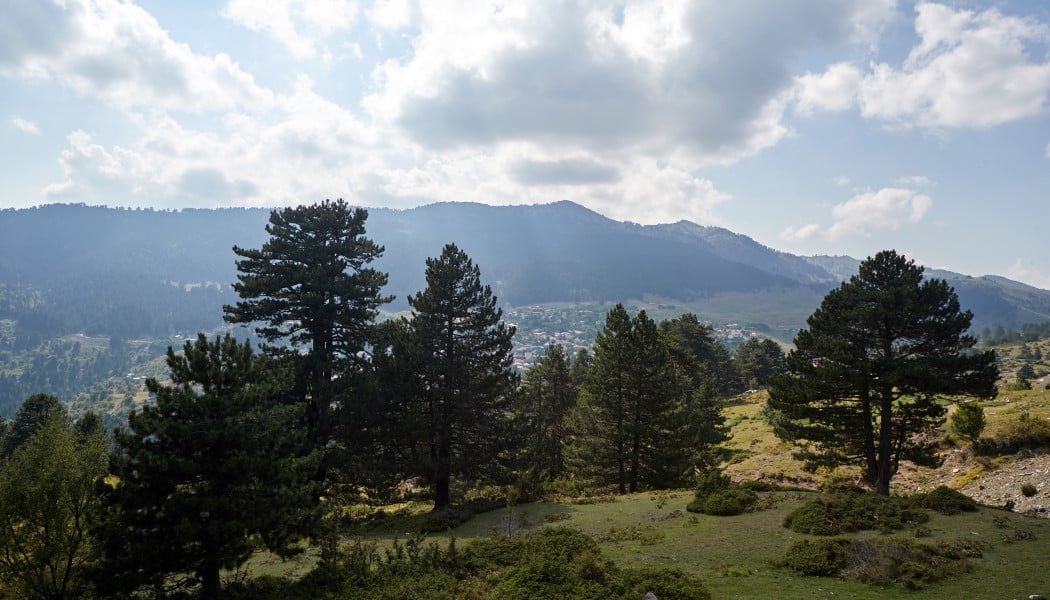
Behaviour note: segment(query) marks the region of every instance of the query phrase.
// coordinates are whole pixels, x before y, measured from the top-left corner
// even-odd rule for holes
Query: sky
[[[295,205],[339,197],[360,206],[406,208],[441,201],[468,201],[499,205],[573,201],[614,219],[646,224],[685,221],[728,228],[785,253],[867,256],[891,247],[925,265],[974,275],[995,274],[1050,288],[1050,3],[1029,0],[917,2],[882,0],[615,1],[317,0],[0,0],[0,209],[59,203],[161,208]]]

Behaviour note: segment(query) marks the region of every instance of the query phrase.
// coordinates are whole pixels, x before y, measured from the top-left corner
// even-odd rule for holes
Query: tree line
[[[860,271],[863,278],[829,295],[785,359],[776,343],[754,340],[731,357],[694,314],[656,324],[644,311],[632,316],[620,304],[611,309],[591,351],[570,356],[556,344],[520,378],[511,368],[513,327],[504,324],[497,300],[468,255],[452,243],[426,262],[424,289],[408,298],[409,315],[378,322],[387,276],[370,265],[385,250],[364,235],[367,212],[338,201],[272,211],[262,248],[236,248],[239,302],[223,307],[229,323],[254,325],[263,342],[258,350],[229,336],[188,340],[180,352],[168,348],[169,381],[147,380],[152,400],[111,436],[111,449],[92,440],[105,435],[94,418],[74,426],[52,398],[24,404],[11,425],[0,424],[5,450],[0,495],[33,489],[33,475],[50,456],[74,456],[88,466],[49,477],[87,477],[78,501],[62,503],[56,523],[43,528],[25,501],[0,505],[0,554],[23,561],[10,569],[0,557],[0,578],[31,595],[73,598],[89,590],[104,598],[198,590],[203,598],[220,595],[220,570],[239,567],[260,546],[286,557],[302,551],[303,541],[321,536],[332,496],[346,491],[379,503],[391,498],[398,482],[414,481],[428,491],[435,520],[456,522],[457,483],[510,484],[518,495],[536,495],[559,486],[619,493],[691,485],[696,474],[715,471],[728,433],[722,414],[722,399],[742,384],[737,372],[746,372],[746,386],[772,383],[771,418],[784,439],[812,442],[809,456],[846,460],[866,456],[870,480],[883,494],[914,432],[930,427],[940,415],[936,394],[988,392],[987,354],[963,353],[974,341],[962,335],[970,321],[946,286],[919,286],[914,267],[891,256]],[[77,534],[42,544],[49,552],[11,552],[27,540],[27,530]],[[885,304],[889,307],[867,315],[859,307]],[[881,430],[868,436],[864,430],[881,419]]]

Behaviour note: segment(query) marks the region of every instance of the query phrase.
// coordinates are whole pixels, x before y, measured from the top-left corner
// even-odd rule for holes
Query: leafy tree
[[[923,268],[892,251],[883,251],[861,263],[859,273],[828,294],[795,339],[795,348],[786,359],[788,374],[774,378],[768,401],[775,432],[782,439],[806,443],[800,455],[811,465],[863,461],[867,478],[879,494],[888,495],[890,482],[902,459],[924,459],[929,453],[916,434],[925,432],[943,422],[944,409],[937,396],[971,395],[986,398],[995,396],[998,373],[993,352],[974,351],[975,339],[966,334],[973,313],[961,311],[954,290],[944,280],[923,278]]]
[[[950,426],[953,432],[962,437],[974,443],[978,440],[986,425],[986,421],[983,409],[980,404],[973,402],[958,404],[957,410],[950,416]]]
[[[578,389],[573,380],[571,360],[560,344],[549,344],[539,362],[527,369],[522,382],[518,412],[519,432],[524,438],[525,462],[540,479],[551,481],[563,474],[564,468],[563,445],[566,437],[565,418],[576,402]]]
[[[410,323],[414,346],[422,358],[416,389],[422,391],[415,405],[422,419],[429,478],[434,487],[434,511],[441,511],[449,507],[451,477],[460,474],[483,475],[487,469],[497,464],[509,432],[511,402],[518,376],[511,370],[513,328],[505,325],[490,288],[481,284],[479,269],[465,253],[453,244],[447,244],[439,257],[426,260],[426,289],[408,298],[413,311]]]
[[[143,585],[158,586],[185,573],[195,578],[178,582],[184,585],[200,582],[203,597],[218,596],[220,569],[238,567],[252,554],[259,538],[266,547],[284,557],[297,552],[293,545],[312,525],[316,512],[313,487],[308,479],[318,466],[318,450],[304,455],[305,433],[296,428],[302,407],[279,403],[275,398],[290,382],[287,374],[273,369],[269,360],[254,354],[249,344],[240,345],[229,335],[210,341],[201,333],[195,342],[187,342],[179,355],[169,348],[167,359],[172,383],[148,379],[146,385],[156,402],[128,416],[128,430],[116,432],[117,453],[114,460],[119,483],[108,497],[109,514],[100,536],[104,539],[106,560],[99,577],[106,593],[129,592]]]
[[[693,449],[685,397],[688,380],[671,359],[671,346],[643,310],[632,320],[622,305],[618,304],[608,313],[605,326],[596,338],[592,362],[571,419],[572,435],[567,449],[568,459],[574,472],[597,485],[614,485],[620,493],[634,492],[646,487],[665,487],[682,482],[693,465]]]
[[[25,400],[19,408],[14,420],[9,426],[4,444],[4,455],[10,455],[13,451],[27,442],[39,428],[45,424],[52,412],[65,416],[66,410],[55,396],[44,394],[34,394]]]
[[[66,413],[52,410],[29,439],[17,448],[0,470],[0,581],[18,591],[20,598],[80,598],[88,586],[87,567],[90,553],[87,522],[99,506],[98,482],[106,473],[108,462],[108,438],[99,428],[85,435],[73,430]]]
[[[385,250],[364,236],[367,211],[360,208],[351,209],[341,200],[272,211],[266,230],[271,238],[259,249],[233,248],[237,255],[238,281],[233,287],[243,300],[224,307],[225,320],[232,323],[264,323],[255,330],[269,343],[284,342],[288,348],[267,347],[268,353],[288,357],[296,365],[296,394],[307,406],[306,416],[314,441],[324,444],[331,432],[331,414],[337,398],[337,389],[343,387],[360,365],[359,358],[370,341],[371,329],[379,307],[393,298],[380,296],[380,290],[387,282],[387,275],[367,266]]]
[[[784,369],[784,352],[774,340],[752,338],[738,348],[733,358],[734,366],[739,374],[743,384],[749,388],[766,387],[773,376],[782,373]]]

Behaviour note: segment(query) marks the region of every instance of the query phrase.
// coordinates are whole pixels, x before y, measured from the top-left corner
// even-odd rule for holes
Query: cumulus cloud
[[[818,74],[808,73],[796,78],[797,92],[797,111],[804,115],[812,115],[816,110],[837,111],[847,110],[854,105],[857,93],[863,77],[859,69],[847,63],[837,63],[832,65],[823,73]]]
[[[102,100],[122,109],[203,111],[245,107],[262,108],[273,101],[273,94],[260,86],[228,56],[222,53],[212,57],[195,54],[187,45],[175,42],[150,14],[138,6],[115,0],[41,0],[32,2],[5,2],[5,15],[0,26],[0,75],[54,80],[80,94]]]
[[[874,64],[860,86],[859,103],[863,116],[906,126],[933,127],[987,127],[1040,114],[1044,111],[1050,89],[1050,63],[1041,49],[1050,39],[1050,29],[1034,20],[1004,15],[994,8],[979,12],[954,9],[943,4],[921,3],[916,8],[915,28],[921,40],[900,66],[883,63]]]
[[[251,30],[267,33],[288,49],[292,56],[299,60],[318,57],[318,40],[323,40],[334,33],[351,29],[359,12],[358,4],[352,0],[230,0],[221,14],[227,18]]]
[[[748,3],[746,7],[720,2],[630,2],[620,6],[594,1],[548,6],[545,2],[512,3],[491,11],[463,10],[460,3],[435,0],[419,4],[387,3],[370,14],[376,23],[400,27],[413,22],[412,52],[403,59],[386,62],[374,72],[376,90],[363,102],[372,117],[400,128],[405,134],[428,148],[490,147],[509,142],[542,143],[587,152],[682,156],[696,164],[733,162],[777,143],[790,133],[782,121],[793,84],[791,69],[799,55],[816,47],[838,47],[870,34],[873,12],[883,16],[892,10],[893,2],[846,1],[818,6],[801,0]]]
[[[787,227],[780,233],[780,238],[789,242],[801,242],[816,238],[837,239],[851,235],[866,235],[875,230],[898,230],[905,226],[919,223],[932,206],[932,200],[929,196],[907,189],[889,187],[859,194],[831,208],[832,225],[826,227],[813,223],[798,227]]]
[[[10,121],[13,126],[22,132],[35,135],[40,135],[41,131],[38,125],[31,121],[16,116],[12,116]]]
[[[834,222],[827,230],[828,237],[835,238],[858,233],[865,233],[873,229],[899,229],[905,225],[918,223],[933,204],[929,196],[906,189],[898,188],[884,188],[877,191],[862,193],[832,208],[832,215]]]

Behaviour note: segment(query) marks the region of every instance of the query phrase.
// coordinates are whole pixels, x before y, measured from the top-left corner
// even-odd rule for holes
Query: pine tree
[[[46,423],[51,414],[56,413],[64,417],[68,415],[65,408],[56,397],[46,394],[34,394],[25,400],[19,408],[14,419],[7,428],[3,446],[4,454],[8,456],[16,449],[30,440],[34,433]]]
[[[565,467],[563,453],[563,446],[566,437],[565,420],[568,413],[575,404],[578,391],[573,379],[571,361],[561,345],[549,344],[539,362],[526,371],[522,383],[517,411],[518,431],[523,440],[524,464],[539,480],[551,481],[563,474]]]
[[[861,263],[859,273],[828,294],[795,339],[795,348],[786,358],[787,374],[774,378],[770,391],[769,408],[775,432],[780,438],[805,444],[799,455],[812,466],[863,463],[867,478],[877,493],[888,496],[890,481],[903,459],[926,460],[929,450],[918,435],[942,423],[945,411],[939,397],[968,395],[986,398],[995,396],[998,373],[994,353],[974,350],[975,339],[967,334],[973,314],[961,310],[954,290],[943,280],[923,277],[923,268],[892,251],[883,251]]]
[[[644,489],[666,487],[683,483],[695,463],[697,434],[686,406],[688,380],[672,359],[671,346],[643,310],[632,320],[622,305],[618,304],[608,313],[605,326],[596,339],[592,360],[577,405],[570,417],[571,437],[566,451],[573,471],[594,485],[614,485],[620,494]]]
[[[513,328],[505,325],[490,288],[481,284],[479,269],[464,252],[452,244],[445,246],[440,257],[426,260],[426,289],[408,299],[412,308],[411,329],[415,346],[422,359],[415,410],[423,424],[422,434],[427,453],[424,458],[429,468],[427,475],[434,487],[434,511],[442,511],[450,506],[450,478],[461,473],[477,478],[498,464],[508,432],[511,402],[518,376],[511,370]]]
[[[272,345],[265,348],[270,355],[283,355],[296,365],[296,395],[308,406],[306,415],[314,441],[323,446],[331,433],[333,408],[338,395],[361,365],[360,357],[368,344],[378,307],[393,298],[379,295],[387,280],[387,275],[367,266],[382,254],[383,248],[364,236],[367,211],[357,208],[351,210],[343,200],[327,201],[323,203],[272,211],[266,230],[271,238],[259,249],[233,248],[237,255],[238,281],[233,287],[243,300],[224,308],[225,320],[232,323],[263,323],[256,330],[268,343],[284,342],[288,348]]]
[[[305,433],[296,428],[303,407],[278,403],[276,396],[291,383],[288,374],[273,370],[271,362],[255,354],[247,343],[240,345],[229,334],[210,343],[202,333],[195,342],[187,342],[179,355],[169,348],[167,362],[171,372],[171,384],[149,379],[146,385],[156,401],[129,415],[127,430],[117,431],[115,463],[119,482],[107,498],[108,514],[101,531],[106,557],[99,579],[106,593],[129,592],[141,586],[159,586],[186,573],[194,576],[183,584],[200,583],[203,597],[219,595],[219,569],[239,567],[255,549],[257,536],[269,550],[287,556],[297,551],[293,543],[309,530],[316,515],[315,486],[308,482],[320,462],[318,450],[306,455]]]

